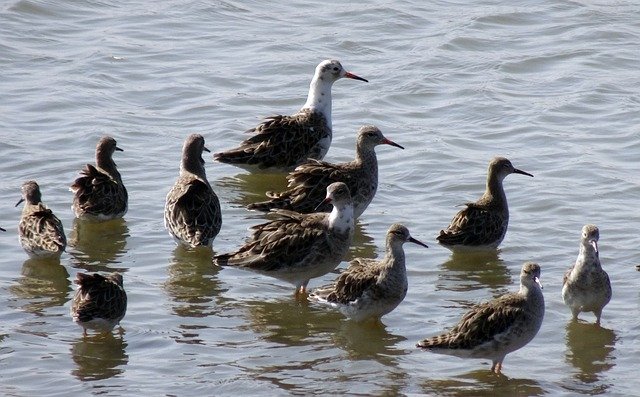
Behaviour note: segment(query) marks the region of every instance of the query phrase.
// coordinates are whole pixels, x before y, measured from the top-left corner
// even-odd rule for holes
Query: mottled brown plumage
[[[296,293],[304,293],[309,280],[323,275],[335,269],[346,254],[351,243],[354,230],[353,207],[348,189],[344,183],[335,183],[328,186],[325,201],[334,204],[334,209],[330,214],[322,213],[304,214],[283,210],[276,210],[272,212],[277,218],[272,221],[252,227],[253,233],[249,241],[235,252],[214,256],[214,264],[221,266],[233,266],[265,274],[289,282],[296,286]]]
[[[441,245],[453,250],[494,249],[498,247],[506,235],[509,218],[509,211],[506,197],[503,187],[503,181],[506,176],[513,173],[523,174],[532,177],[533,175],[515,168],[508,159],[501,157],[496,157],[491,160],[488,168],[486,189],[482,197],[476,202],[465,203],[466,207],[455,215],[446,230],[441,230],[437,240]]]
[[[29,256],[33,258],[52,257],[59,257],[65,249],[67,242],[62,223],[42,201],[39,185],[34,181],[27,181],[21,186],[22,198],[17,202],[16,206],[23,202],[25,203],[22,213],[18,228],[20,243]]]
[[[87,329],[92,329],[101,332],[110,332],[122,319],[125,315],[127,306],[127,296],[123,286],[123,278],[121,274],[117,273],[113,273],[106,276],[96,273],[92,274],[78,273],[76,277],[77,290],[72,301],[71,311],[71,315],[74,321],[83,327],[85,336]]]
[[[127,212],[128,204],[128,194],[112,156],[115,151],[122,151],[112,137],[104,136],[97,144],[95,157],[96,167],[88,163],[81,172],[81,176],[75,180],[70,189],[74,194],[72,209],[76,217],[81,219],[102,220],[108,220],[122,217]]]
[[[565,274],[563,280],[562,295],[564,303],[569,306],[572,312],[573,319],[576,321],[580,312],[593,312],[596,317],[596,324],[600,324],[601,317],[603,308],[609,303],[612,295],[611,283],[607,272],[602,269],[598,251],[599,231],[598,226],[591,224],[583,225],[579,253],[575,262]]]
[[[267,196],[272,200],[251,204],[247,208],[263,211],[279,208],[304,213],[309,213],[318,211],[327,212],[332,211],[329,204],[318,207],[318,203],[324,198],[326,186],[335,182],[343,182],[349,187],[354,205],[354,216],[357,218],[363,213],[374,197],[378,186],[378,167],[375,146],[385,144],[395,146],[403,149],[403,147],[387,139],[377,127],[365,124],[358,132],[355,158],[352,162],[334,164],[317,160],[312,160],[299,166],[287,176],[288,188],[285,192],[267,192]]]
[[[507,354],[523,347],[535,337],[542,323],[544,315],[544,299],[539,281],[540,273],[540,266],[530,262],[524,264],[520,276],[520,288],[518,292],[505,294],[495,299],[475,306],[465,314],[455,327],[446,333],[425,339],[416,345],[436,353],[454,355],[459,357],[482,358],[491,359],[493,363],[491,370],[497,373],[501,371],[503,360]]]
[[[332,137],[331,104],[331,88],[334,82],[344,77],[359,80],[368,81],[344,70],[340,62],[333,60],[325,60],[316,67],[315,73],[310,85],[307,101],[299,112],[291,116],[278,115],[269,117],[256,127],[246,132],[255,134],[250,138],[244,140],[239,147],[213,155],[215,160],[250,169],[256,168],[263,169],[268,168],[285,169],[289,170],[311,158],[321,160],[327,152],[331,143]]]
[[[357,258],[351,261],[348,268],[340,274],[332,284],[321,287],[315,290],[310,294],[309,299],[336,307],[346,316],[356,321],[360,321],[371,318],[378,319],[396,308],[402,301],[406,295],[408,286],[403,245],[406,241],[427,247],[425,244],[413,238],[406,227],[400,224],[393,224],[387,232],[385,257],[379,261],[373,259]]]
[[[164,216],[165,227],[178,243],[191,247],[204,246],[210,246],[220,230],[222,222],[219,199],[213,190],[207,179],[202,156],[203,151],[210,152],[205,146],[204,138],[198,134],[192,134],[186,140],[183,146],[180,175],[166,197]]]

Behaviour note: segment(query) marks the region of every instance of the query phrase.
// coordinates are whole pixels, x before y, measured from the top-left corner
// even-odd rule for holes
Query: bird
[[[473,306],[450,331],[437,336],[426,338],[418,343],[417,347],[439,354],[446,354],[466,358],[483,358],[492,360],[491,371],[497,374],[501,373],[503,361],[506,355],[525,346],[534,338],[541,326],[545,312],[544,299],[540,280],[541,268],[537,263],[528,262],[523,265],[520,275],[520,291],[505,294],[495,299]]]
[[[384,258],[378,261],[373,259],[363,258],[356,258],[350,262],[348,268],[339,275],[333,283],[316,289],[309,296],[309,300],[319,302],[336,308],[347,317],[358,322],[370,319],[379,321],[381,317],[391,312],[404,300],[408,289],[408,285],[403,244],[409,242],[428,248],[425,244],[412,237],[408,229],[403,224],[395,223],[388,230],[386,236],[386,250]]]
[[[270,200],[248,205],[248,209],[266,211],[277,208],[285,209],[303,213],[310,213],[315,211],[318,203],[323,199],[326,186],[334,182],[344,182],[349,188],[354,204],[354,217],[358,218],[363,213],[374,197],[378,186],[378,167],[375,147],[384,144],[404,149],[405,148],[386,138],[378,128],[372,125],[365,125],[360,128],[357,135],[356,156],[353,162],[334,164],[318,160],[311,159],[306,163],[299,166],[292,172],[287,175],[288,189],[283,192],[266,192]],[[317,209],[323,212],[331,212],[331,206],[327,204]]]
[[[77,289],[73,298],[70,312],[74,322],[83,327],[83,334],[86,336],[88,328],[102,333],[109,332],[122,320],[125,315],[127,306],[127,295],[123,286],[123,276],[119,273],[115,272],[107,275],[83,273],[77,273],[75,282]]]
[[[596,317],[596,324],[600,324],[603,308],[609,303],[612,293],[611,283],[607,272],[603,270],[600,262],[598,246],[599,236],[599,230],[597,226],[592,224],[583,225],[579,253],[575,263],[566,273],[563,279],[562,296],[564,303],[570,307],[574,321],[578,318],[579,312],[593,312]]]
[[[30,180],[23,183],[21,188],[22,198],[16,203],[16,207],[23,202],[25,203],[23,208],[21,217],[18,228],[19,234],[19,240],[23,248],[31,258],[43,258],[48,257],[53,258],[60,257],[66,248],[67,242],[62,222],[42,201],[40,188],[36,181]]]
[[[248,242],[236,251],[215,256],[212,262],[218,266],[232,266],[261,273],[291,283],[296,287],[295,296],[304,295],[310,279],[322,276],[335,269],[347,253],[353,239],[354,227],[353,206],[348,187],[343,182],[335,182],[326,187],[326,198],[320,203],[331,203],[334,207],[331,213],[321,213],[303,214],[286,210],[274,210],[270,212],[276,216],[275,220],[251,227],[253,233]]]
[[[205,162],[202,157],[203,151],[210,152],[205,146],[205,141],[202,135],[193,134],[188,136],[183,145],[180,169],[180,175],[166,197],[164,213],[164,221],[165,227],[177,243],[194,248],[199,246],[210,247],[221,228],[222,221],[220,203],[218,198],[207,179],[204,166]]]
[[[332,138],[332,126],[331,111],[332,107],[331,90],[333,83],[342,78],[347,78],[367,82],[369,81],[345,70],[338,60],[324,60],[317,65],[310,86],[307,101],[299,111],[292,115],[277,115],[268,117],[257,126],[245,132],[255,134],[244,141],[236,148],[213,155],[215,160],[251,170],[260,169],[290,170],[306,161],[310,158],[320,160],[324,158],[330,146]]]
[[[96,165],[87,164],[81,172],[81,176],[75,180],[70,189],[74,194],[72,209],[77,218],[98,221],[110,220],[123,217],[127,211],[128,205],[128,194],[115,163],[112,158],[114,151],[124,151],[117,146],[116,140],[109,136],[104,136],[98,142],[95,155]]]
[[[515,168],[509,160],[503,157],[495,157],[489,163],[487,176],[486,189],[482,197],[478,201],[465,203],[466,207],[458,212],[453,218],[446,230],[441,230],[437,239],[440,244],[453,251],[462,251],[496,249],[505,237],[507,231],[509,216],[509,211],[506,197],[503,187],[503,179],[510,174],[515,173],[534,177],[529,173]]]

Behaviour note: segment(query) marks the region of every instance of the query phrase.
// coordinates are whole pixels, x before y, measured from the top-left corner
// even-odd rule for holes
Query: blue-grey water
[[[0,235],[0,376],[3,394],[12,396],[321,394],[402,395],[639,395],[639,304],[640,220],[637,209],[640,196],[640,5],[633,1],[371,1],[367,2],[145,1],[4,0],[0,5],[0,225],[8,230]],[[404,302],[378,326],[354,324],[333,311],[294,299],[292,286],[256,274],[211,267],[210,256],[177,249],[163,227],[162,214],[165,195],[177,176],[182,142],[189,133],[202,133],[213,152],[231,148],[265,115],[294,113],[304,102],[315,65],[327,57],[341,60],[345,68],[371,81],[340,80],[333,87],[334,141],[326,159],[332,163],[352,159],[357,128],[372,123],[407,150],[379,146],[380,184],[376,198],[359,221],[352,256],[382,256],[385,232],[391,223],[402,222],[430,248],[406,245],[410,289]],[[465,360],[415,350],[416,341],[451,327],[470,305],[517,288],[518,271],[525,260],[541,263],[547,312],[540,332],[528,346],[506,357],[502,377],[490,374],[488,360]],[[500,154],[536,177],[510,176],[504,182],[511,210],[510,228],[497,256],[454,256],[435,242],[436,233],[447,224],[461,203],[478,198],[483,190],[488,160]],[[129,211],[123,220],[100,225],[73,222],[69,186],[84,163],[93,162],[96,141],[105,133],[114,136],[123,150],[115,157],[130,195]],[[216,253],[236,249],[263,215],[246,211],[244,205],[285,184],[282,174],[253,175],[232,166],[216,163],[206,154],[208,177],[222,201],[223,227],[213,246]],[[560,296],[562,276],[577,255],[581,227],[588,222],[599,225],[601,258],[615,291],[598,328],[591,313],[575,324]],[[129,303],[126,317],[112,335],[84,337],[68,313],[77,271],[123,271]],[[62,220],[71,244],[58,264],[28,260],[17,240],[21,183],[29,178],[39,181],[45,202]],[[329,275],[311,282],[312,289],[334,278]]]

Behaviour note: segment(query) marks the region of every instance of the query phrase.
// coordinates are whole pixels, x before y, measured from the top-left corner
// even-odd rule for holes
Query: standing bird
[[[272,168],[289,170],[311,158],[319,160],[323,159],[329,148],[332,140],[331,97],[331,89],[334,82],[342,78],[348,78],[367,82],[367,80],[345,70],[338,60],[324,60],[316,67],[314,76],[311,82],[307,100],[303,107],[296,114],[289,116],[279,115],[268,117],[256,127],[246,132],[255,134],[241,143],[239,147],[213,155],[215,160],[249,169],[257,168],[261,169]]]
[[[87,329],[92,329],[101,332],[110,332],[122,319],[125,315],[127,306],[127,296],[123,286],[123,279],[122,275],[116,272],[106,276],[96,273],[93,274],[77,273],[75,282],[77,289],[73,299],[70,312],[74,321],[83,327],[85,337],[87,333]]]
[[[503,187],[503,179],[510,174],[515,173],[533,177],[533,175],[515,168],[509,160],[503,157],[495,157],[489,162],[485,194],[477,201],[465,203],[466,207],[455,215],[446,230],[441,230],[437,240],[440,244],[453,251],[481,249],[496,249],[505,237],[507,230],[509,218],[509,211],[506,197]]]
[[[354,217],[357,218],[363,213],[374,197],[378,186],[378,166],[375,147],[384,144],[404,149],[403,147],[386,138],[377,127],[370,125],[364,125],[358,131],[355,160],[347,163],[333,164],[326,162],[312,159],[308,162],[299,166],[287,176],[288,184],[288,190],[280,193],[272,192],[265,193],[272,200],[251,204],[247,208],[256,210],[267,211],[278,208],[290,210],[302,213],[309,213],[317,211],[330,212],[332,207],[328,204],[318,207],[317,205],[324,197],[325,187],[334,182],[343,182],[348,186],[354,205]]]
[[[335,307],[346,316],[356,321],[361,321],[371,318],[378,321],[381,317],[395,309],[404,300],[408,288],[408,284],[403,246],[404,242],[412,242],[428,249],[427,245],[413,238],[406,227],[396,222],[389,229],[386,236],[386,252],[384,258],[380,261],[364,258],[357,258],[351,261],[348,268],[340,274],[332,284],[318,288],[310,294],[309,299]]]
[[[22,198],[17,202],[16,207],[21,203],[25,202],[18,228],[19,234],[19,240],[23,248],[31,258],[58,257],[64,252],[67,242],[62,223],[59,218],[55,216],[51,210],[46,207],[42,201],[39,185],[35,181],[31,180],[24,183],[21,188],[22,194]]]
[[[564,303],[570,307],[574,320],[576,320],[580,312],[593,312],[596,317],[596,324],[600,324],[602,310],[610,301],[612,294],[612,290],[608,274],[603,270],[600,262],[598,249],[599,231],[598,227],[592,224],[583,225],[579,253],[575,263],[566,273],[563,280],[562,296]]]
[[[416,346],[436,353],[452,355],[464,358],[483,358],[492,360],[491,371],[500,374],[503,361],[506,355],[525,346],[534,338],[541,326],[545,311],[544,298],[540,281],[540,265],[530,262],[524,264],[520,276],[520,288],[518,292],[508,293],[490,301],[473,306],[452,329],[446,333],[422,340]]]
[[[247,243],[235,252],[215,256],[213,263],[219,266],[233,266],[267,275],[293,284],[296,288],[295,295],[304,294],[310,279],[322,276],[335,269],[346,255],[351,244],[354,232],[353,206],[348,187],[343,182],[336,182],[326,188],[327,193],[323,203],[331,203],[334,207],[331,213],[319,213],[305,214],[284,210],[275,210],[271,212],[277,215],[277,219],[252,227],[253,235]]]
[[[191,247],[205,246],[210,248],[222,225],[220,204],[218,199],[207,179],[204,166],[205,162],[202,157],[203,150],[209,152],[205,145],[205,141],[201,134],[191,134],[185,141],[183,146],[179,177],[167,195],[165,204],[164,217],[165,227],[178,243]]]
[[[88,163],[81,172],[82,176],[76,179],[70,189],[74,194],[72,209],[77,218],[102,221],[120,218],[127,212],[128,204],[128,194],[115,163],[112,158],[114,151],[124,151],[116,145],[116,140],[108,135],[100,139],[96,147],[96,167]]]

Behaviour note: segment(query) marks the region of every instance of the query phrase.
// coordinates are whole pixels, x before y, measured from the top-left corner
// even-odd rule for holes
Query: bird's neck
[[[354,227],[354,211],[353,206],[351,202],[338,206],[334,206],[329,216],[329,228],[334,231],[341,234],[349,234],[353,233]]]
[[[329,126],[331,126],[331,113],[332,105],[331,90],[333,82],[327,81],[315,76],[311,82],[307,99],[302,109],[310,109],[316,112],[324,115]]]
[[[110,154],[105,152],[99,151],[96,154],[96,164],[97,168],[108,174],[112,178],[117,181],[121,180],[121,176],[117,169],[117,167]]]
[[[206,181],[206,174],[205,169],[201,162],[200,157],[196,158],[192,158],[189,156],[184,156],[181,162],[181,174],[188,173],[193,174],[201,178]]]
[[[395,242],[387,242],[386,253],[385,251],[385,256],[388,261],[393,267],[398,266],[404,267],[405,259],[405,254],[402,243],[397,241]]]
[[[481,199],[484,204],[490,204],[495,207],[507,207],[507,201],[505,193],[503,187],[502,179],[493,176],[489,176],[487,180],[486,187],[485,191]]]
[[[587,267],[592,267],[598,270],[601,266],[598,253],[590,245],[584,246],[586,245],[581,244],[579,253],[576,262],[575,266],[577,269]]]

